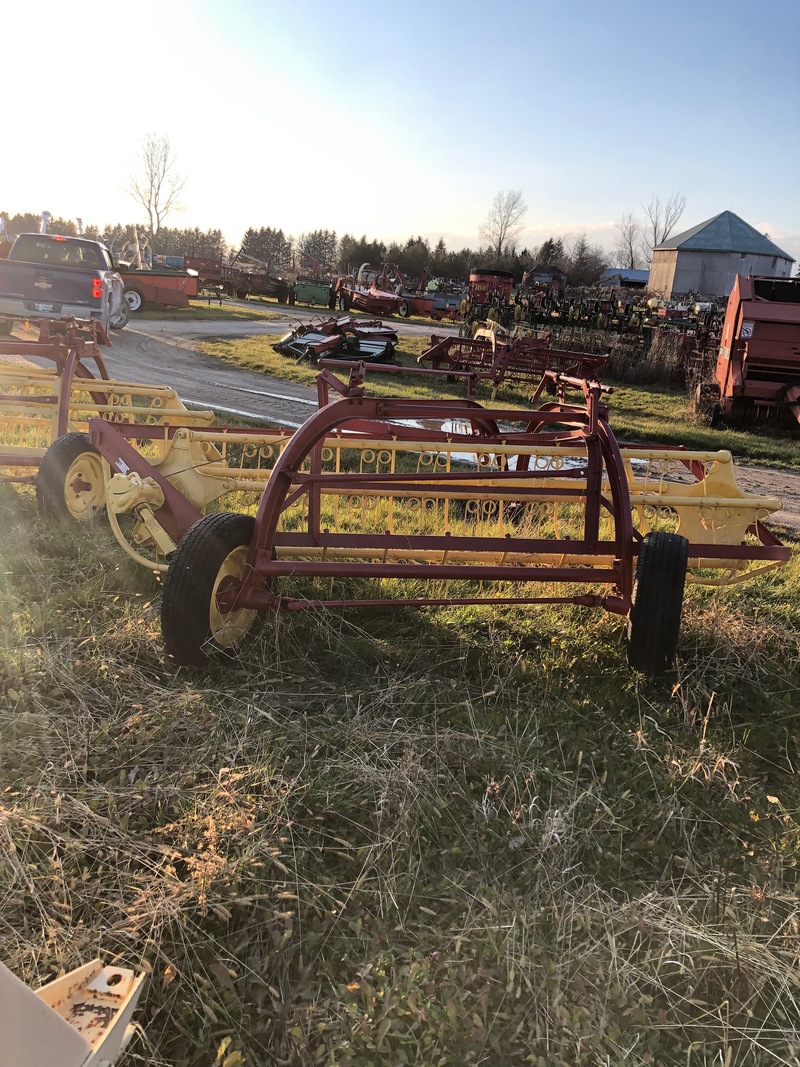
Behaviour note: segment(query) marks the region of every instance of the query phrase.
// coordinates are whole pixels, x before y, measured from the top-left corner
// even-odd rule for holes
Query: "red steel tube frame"
[[[500,432],[498,422],[527,418],[516,409],[482,408],[468,401],[419,401],[350,396],[318,410],[292,437],[274,467],[259,506],[244,579],[239,587],[229,582],[221,600],[232,607],[261,608],[278,605],[298,609],[305,603],[277,597],[267,589],[270,579],[282,575],[407,577],[502,580],[520,582],[547,581],[611,583],[612,595],[591,599],[622,615],[629,610],[632,587],[632,562],[635,552],[629,490],[618,445],[606,422],[596,416],[599,387],[588,390],[587,409],[555,404],[550,411],[536,413],[534,430]],[[586,443],[586,464],[572,475],[586,479],[587,490],[551,489],[548,494],[561,499],[587,498],[583,539],[568,542],[572,552],[613,558],[611,567],[534,567],[413,563],[359,563],[351,561],[283,561],[273,558],[273,546],[308,543],[341,547],[444,549],[467,548],[489,552],[508,546],[508,539],[492,537],[454,537],[450,535],[330,534],[315,528],[319,510],[314,497],[322,479],[327,487],[370,484],[407,490],[425,484],[421,475],[388,475],[321,474],[318,457],[322,442],[334,432],[355,424],[428,417],[464,420],[480,430],[476,435],[447,434],[449,442],[489,450],[493,444]],[[277,533],[283,507],[297,497],[297,488],[309,493],[309,533],[305,536]],[[517,549],[557,554],[553,540],[513,539]],[[599,520],[602,507],[614,516],[614,541],[599,541]],[[540,427],[550,422],[571,425],[573,430],[544,433]],[[393,435],[400,441],[413,440],[401,424],[392,424]],[[604,466],[608,477],[610,499],[603,495],[601,485]],[[465,482],[481,477],[479,471],[454,475]],[[552,472],[528,471],[531,481],[552,476]],[[514,495],[527,496],[523,487],[515,485]],[[300,469],[311,458],[311,475]],[[396,601],[376,599],[367,603],[378,605]],[[527,603],[541,602],[541,598],[525,598]],[[454,481],[454,489],[470,490]],[[578,594],[578,602],[585,602],[586,594]],[[432,480],[448,480],[441,473]],[[510,472],[517,483],[520,475]]]

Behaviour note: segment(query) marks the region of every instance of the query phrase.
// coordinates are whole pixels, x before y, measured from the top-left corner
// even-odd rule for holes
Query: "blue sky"
[[[234,244],[248,225],[276,225],[293,234],[320,226],[397,240],[418,232],[453,245],[476,244],[478,228],[496,191],[520,187],[529,205],[525,241],[534,245],[549,235],[586,231],[591,239],[611,248],[617,219],[655,194],[685,193],[688,205],[677,229],[685,229],[725,209],[733,210],[800,259],[800,0],[773,0],[760,6],[738,0],[663,3],[575,0],[486,3],[408,0],[399,5],[236,0],[226,3],[139,0],[136,7],[117,5],[68,5],[47,0],[4,16],[4,49],[11,59],[0,70],[4,100],[18,99],[25,83],[24,107],[4,120],[7,163],[0,181],[0,199],[5,210],[48,210],[97,222],[136,218],[137,208],[124,191],[138,144],[147,133],[168,133],[188,183],[177,225],[219,226]],[[75,76],[63,76],[70,49]],[[38,40],[35,53],[15,43]],[[109,81],[98,86],[95,73],[104,70]],[[92,136],[101,148],[91,164]],[[109,121],[116,94],[120,113]]]

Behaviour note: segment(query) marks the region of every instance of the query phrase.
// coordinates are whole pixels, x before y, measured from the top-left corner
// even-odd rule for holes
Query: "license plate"
[[[51,303],[34,303],[34,310],[41,312],[54,312],[54,305]]]

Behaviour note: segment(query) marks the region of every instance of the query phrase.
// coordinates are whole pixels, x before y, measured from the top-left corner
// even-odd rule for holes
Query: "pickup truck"
[[[104,245],[87,239],[45,234],[22,233],[16,239],[6,260],[0,260],[0,316],[30,319],[40,317],[59,319],[69,317],[98,319],[104,330],[124,328],[128,321],[131,309],[124,295],[124,283],[114,268],[110,253]]]

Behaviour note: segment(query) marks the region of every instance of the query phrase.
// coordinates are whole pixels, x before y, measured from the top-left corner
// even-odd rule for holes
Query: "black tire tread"
[[[84,433],[76,431],[61,436],[52,443],[43,456],[36,475],[36,498],[38,511],[42,517],[74,520],[67,507],[64,494],[66,474],[73,462],[85,452],[99,453]]]
[[[111,316],[109,319],[109,328],[115,330],[120,330],[126,327],[130,320],[131,311],[130,306],[123,294],[122,300],[124,307],[121,312],[121,315],[117,318],[116,323],[112,321]]]
[[[677,650],[688,560],[689,541],[680,535],[658,531],[648,533],[643,539],[638,556],[628,628],[627,655],[630,666],[646,675],[655,676],[664,674],[672,664]]]
[[[209,615],[212,590],[223,561],[233,549],[250,543],[255,522],[252,516],[228,512],[218,512],[199,518],[185,534],[172,556],[164,582],[161,610],[162,635],[168,655],[179,665],[204,666],[208,663],[211,634]]]

